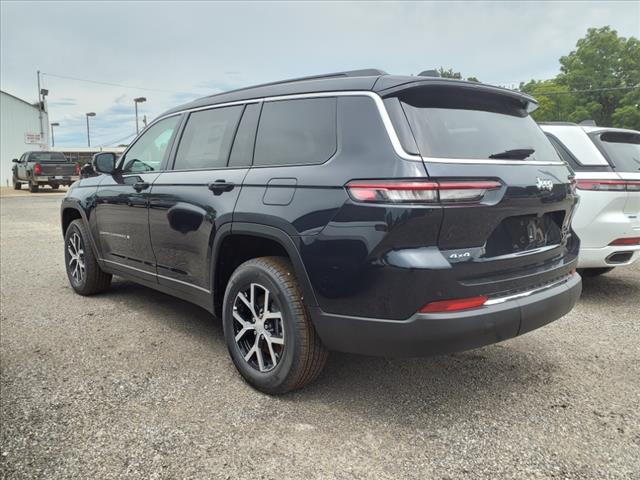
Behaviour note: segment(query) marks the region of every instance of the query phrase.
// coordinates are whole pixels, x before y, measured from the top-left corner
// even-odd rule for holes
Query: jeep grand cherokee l
[[[70,283],[77,293],[87,295],[106,290],[114,274],[195,303],[222,318],[225,339],[234,364],[250,385],[272,394],[299,388],[318,376],[330,350],[389,356],[424,355],[469,349],[511,338],[549,323],[567,313],[578,299],[582,283],[575,271],[579,242],[569,226],[576,199],[571,173],[529,114],[536,105],[533,99],[520,93],[484,85],[436,78],[392,76],[374,69],[280,82],[206,97],[166,112],[146,128],[117,162],[110,152],[94,156],[94,170],[103,174],[76,182],[62,203],[62,228],[65,238],[65,262]]]

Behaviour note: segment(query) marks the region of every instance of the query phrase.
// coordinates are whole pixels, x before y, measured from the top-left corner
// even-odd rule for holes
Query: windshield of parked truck
[[[522,99],[481,89],[444,86],[429,86],[405,90],[398,96],[422,156],[427,157],[459,159],[484,159],[530,161],[561,161],[553,147],[533,119],[528,115],[526,103]]]

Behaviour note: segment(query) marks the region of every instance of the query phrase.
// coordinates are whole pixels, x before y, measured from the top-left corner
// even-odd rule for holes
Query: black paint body
[[[291,259],[316,328],[329,348],[364,353],[392,355],[414,355],[468,348],[508,338],[551,321],[569,311],[579,296],[580,280],[569,275],[576,265],[579,242],[569,227],[576,198],[570,187],[570,170],[564,165],[482,164],[434,162],[404,159],[393,146],[374,98],[356,93],[373,90],[384,97],[384,91],[417,81],[409,77],[359,78],[294,83],[288,90],[281,85],[212,97],[184,107],[191,108],[274,95],[342,91],[337,100],[337,152],[321,165],[257,167],[247,158],[246,166],[190,171],[171,171],[177,143],[188,113],[179,113],[181,125],[158,172],[104,175],[79,180],[62,203],[63,230],[73,218],[81,218],[89,225],[95,250],[103,269],[196,303],[214,313],[225,292],[217,277],[232,254],[235,237],[278,244]],[[353,179],[417,179],[497,179],[504,185],[474,205],[375,205],[353,202],[343,186]],[[421,307],[431,301],[477,296],[507,296],[562,280],[567,279],[560,290],[549,290],[528,323],[519,301],[455,314],[416,314]],[[513,253],[506,237],[499,232],[506,218],[549,213],[555,217],[561,237],[556,247],[527,255]],[[553,191],[540,191],[535,187],[537,176],[554,179]],[[219,180],[232,185],[226,192],[212,191],[208,185]],[[452,261],[451,254],[469,252],[464,258]],[[461,328],[456,318],[467,318],[468,328]],[[452,335],[439,335],[450,324]],[[224,242],[232,244],[221,258]],[[462,88],[483,88],[472,86],[460,82]]]

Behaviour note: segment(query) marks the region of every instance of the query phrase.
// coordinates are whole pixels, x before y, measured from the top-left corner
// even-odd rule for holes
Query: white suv
[[[608,272],[618,266],[631,264],[640,257],[640,131],[580,125],[565,123],[542,123],[541,127],[566,163],[575,171],[580,201],[573,218],[573,227],[581,241],[578,265],[583,276],[593,276]]]

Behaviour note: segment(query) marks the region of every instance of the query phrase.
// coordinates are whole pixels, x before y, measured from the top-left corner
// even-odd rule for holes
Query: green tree
[[[627,93],[621,100],[620,105],[614,112],[612,116],[613,126],[623,128],[629,128],[637,130],[640,130],[640,85]]]
[[[536,121],[555,121],[566,120],[568,116],[572,111],[574,107],[572,97],[568,89],[565,85],[559,85],[556,80],[545,80],[541,81],[531,80],[532,81],[520,85],[520,90],[535,98],[539,104],[538,109],[531,114]]]
[[[584,38],[578,40],[575,50],[560,58],[561,72],[556,79],[558,84],[566,87],[572,92],[574,107],[573,112],[568,114],[568,118],[574,120],[590,115],[600,125],[612,125],[614,113],[621,106],[626,107],[630,105],[622,105],[622,99],[629,92],[629,88],[640,84],[640,41],[633,37],[628,39],[618,36],[617,32],[606,26],[601,28],[590,28]],[[619,112],[615,122],[627,121],[633,112],[628,107],[623,112]]]
[[[446,70],[442,67],[441,66],[438,70],[440,77],[445,78],[458,79],[462,79],[461,73],[460,72],[456,72],[451,68],[450,68]]]
[[[451,68],[445,70],[444,67],[441,67],[437,70],[441,78],[463,79],[461,73],[455,71]],[[468,81],[479,83],[478,77],[472,76],[465,79]]]

